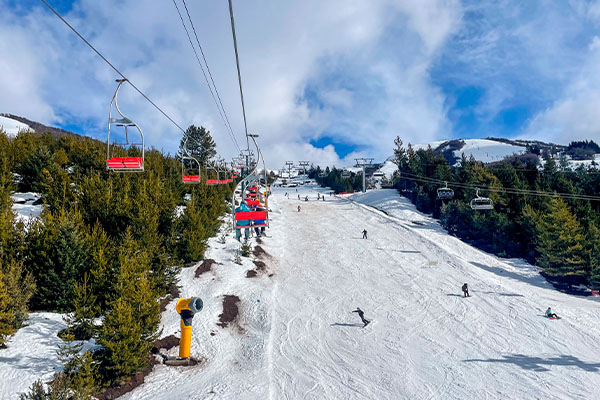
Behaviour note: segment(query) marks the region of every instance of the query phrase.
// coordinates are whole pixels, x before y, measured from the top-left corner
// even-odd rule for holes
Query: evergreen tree
[[[7,336],[8,336],[14,332],[14,315],[11,311],[9,307],[10,303],[8,292],[4,284],[4,275],[0,269],[0,348],[3,347]]]
[[[210,132],[203,127],[199,127],[192,125],[188,127],[181,140],[178,155],[180,159],[184,154],[188,154],[197,159],[201,165],[206,165],[207,162],[216,155],[216,145],[210,134]]]
[[[565,202],[559,199],[554,199],[550,202],[548,212],[540,220],[537,226],[538,237],[537,242],[537,249],[540,255],[536,262],[549,276],[586,277],[586,269],[583,244],[584,238],[583,231],[578,221],[568,208]]]

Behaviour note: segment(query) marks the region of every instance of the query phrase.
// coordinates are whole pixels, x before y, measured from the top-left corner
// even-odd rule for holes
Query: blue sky
[[[600,38],[600,0],[542,0],[538,1],[478,0],[335,0],[266,0],[247,2],[234,0],[249,129],[261,135],[259,142],[271,169],[290,159],[307,159],[317,164],[351,164],[353,157],[368,156],[380,161],[393,153],[393,139],[399,135],[407,144],[457,138],[522,137],[565,143],[577,139],[600,139],[597,116],[600,105]],[[0,0],[0,53],[11,55],[0,59],[1,112],[12,113],[102,139],[105,135],[106,115],[116,75],[36,0]],[[193,124],[207,126],[214,135],[220,154],[229,158],[238,152],[219,115],[172,3],[147,0],[52,0],[48,1],[101,50],[122,71],[184,127]],[[226,1],[187,3],[238,142],[243,143],[243,129]],[[124,112],[144,128],[149,145],[173,153],[181,137],[177,129],[130,88],[124,88],[120,99]]]

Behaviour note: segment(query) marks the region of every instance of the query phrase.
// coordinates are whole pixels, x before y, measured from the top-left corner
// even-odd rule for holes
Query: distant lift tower
[[[303,174],[306,175],[306,168],[309,164],[309,161],[299,161],[299,164],[302,168],[303,166]]]
[[[356,167],[362,167],[362,193],[366,192],[366,166],[370,165],[374,159],[372,158],[355,158],[356,162]]]
[[[285,165],[288,167],[288,179],[291,179],[291,168],[294,164],[294,162],[292,161],[286,161]]]

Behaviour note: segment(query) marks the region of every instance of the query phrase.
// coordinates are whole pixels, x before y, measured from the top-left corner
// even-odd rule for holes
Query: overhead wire
[[[574,200],[579,200],[600,201],[600,196],[595,196],[555,192],[549,192],[526,189],[522,189],[501,187],[497,187],[486,185],[478,185],[456,182],[447,181],[404,172],[401,172],[400,179],[403,179],[425,183],[436,184],[446,184],[457,188],[474,190],[479,189],[494,192],[501,192],[511,194],[536,196],[545,197],[557,197]]]
[[[180,18],[183,27],[185,31],[191,46],[206,82],[212,97],[217,107],[226,129],[238,151],[242,151],[239,146],[231,129],[230,124],[228,127],[228,121],[224,115],[225,110],[219,106],[220,98],[218,102],[207,76],[203,65],[198,54],[191,38],[191,36],[178,6],[175,0],[172,0],[175,7]],[[198,40],[198,44],[201,50],[201,48]],[[216,91],[216,85],[215,88]]]
[[[247,122],[245,108],[243,93],[241,75],[237,42],[234,19],[233,11],[232,0],[228,0],[232,32],[236,62],[238,77],[242,110],[243,114],[244,125],[247,142],[247,146],[248,152],[250,149],[249,138],[248,133]]]
[[[89,47],[118,74],[124,79],[141,95],[164,116],[180,130],[185,133],[185,130],[178,124],[144,93],[136,86],[118,69],[101,53],[70,24],[45,0],[39,0],[51,11],[64,23]]]
[[[240,150],[239,146],[236,139],[227,114],[223,104],[218,90],[214,80],[208,63],[205,56],[203,49],[201,45],[190,14],[186,2],[186,0],[182,0],[184,6],[191,26],[203,59],[207,69],[207,71],[213,86],[219,103],[224,114],[227,125],[238,150]]]

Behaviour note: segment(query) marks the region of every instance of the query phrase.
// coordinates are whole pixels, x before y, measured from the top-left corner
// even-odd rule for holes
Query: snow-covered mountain
[[[24,123],[8,117],[0,115],[0,129],[4,130],[5,133],[10,137],[14,137],[20,132],[33,131],[33,129],[28,125]]]

